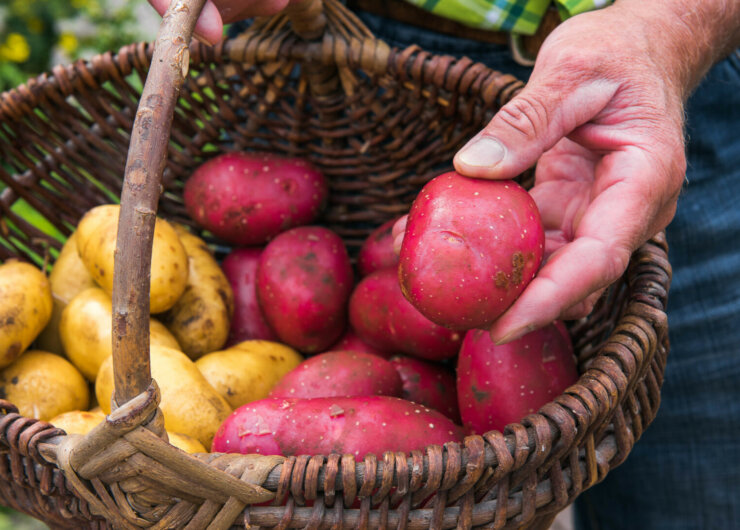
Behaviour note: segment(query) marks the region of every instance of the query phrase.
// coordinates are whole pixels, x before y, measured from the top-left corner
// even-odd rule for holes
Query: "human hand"
[[[683,143],[683,102],[693,78],[680,72],[682,57],[648,15],[637,13],[629,2],[618,2],[611,7],[572,18],[557,28],[542,46],[530,80],[521,93],[498,112],[489,124],[454,157],[455,170],[471,178],[512,179],[537,162],[535,184],[530,192],[539,207],[546,233],[546,262],[515,303],[491,326],[491,336],[497,343],[507,342],[556,319],[575,319],[589,314],[602,291],[624,273],[632,252],[671,221],[684,178],[686,164]],[[396,247],[400,247],[405,218],[394,229]]]
[[[289,4],[298,0],[207,0],[202,10],[194,32],[195,36],[210,44],[215,44],[221,41],[222,37],[224,24],[256,16],[263,16],[275,14],[281,11]],[[148,0],[160,15],[164,14],[171,0]]]

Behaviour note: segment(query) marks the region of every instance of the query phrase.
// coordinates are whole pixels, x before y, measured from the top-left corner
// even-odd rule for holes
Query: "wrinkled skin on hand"
[[[491,334],[495,342],[507,342],[557,319],[572,319],[588,315],[603,289],[623,274],[633,251],[672,220],[686,170],[683,139],[683,101],[685,90],[671,64],[678,59],[671,57],[653,41],[661,35],[650,21],[627,9],[618,9],[618,3],[609,8],[575,17],[561,24],[544,43],[527,87],[497,113],[490,123],[456,155],[454,162],[457,171],[469,177],[500,179],[512,178],[537,163],[535,185],[530,191],[540,210],[546,233],[546,263],[515,303],[492,325]],[[401,242],[405,218],[395,226],[395,245]]]
[[[281,11],[289,4],[301,0],[207,0],[195,28],[195,35],[201,40],[213,45],[221,41],[223,32],[223,25],[255,16],[273,15]],[[148,0],[160,15],[164,14],[171,0]]]

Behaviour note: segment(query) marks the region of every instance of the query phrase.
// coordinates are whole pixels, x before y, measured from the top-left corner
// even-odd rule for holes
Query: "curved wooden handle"
[[[151,261],[154,228],[163,172],[165,165],[175,104],[189,65],[189,45],[196,22],[206,0],[173,0],[163,18],[156,41],[152,61],[139,103],[131,135],[123,185],[114,270],[112,341],[114,381],[115,386],[114,405],[124,403],[144,391],[149,386],[151,379],[149,352],[149,308]],[[305,0],[289,5],[286,11],[295,32],[304,39],[315,39],[321,36],[326,26],[322,0]]]
[[[162,176],[166,161],[175,104],[189,66],[189,45],[196,22],[206,0],[173,0],[163,18],[157,37],[152,61],[139,103],[131,135],[121,199],[121,205],[114,267],[112,343],[115,392],[114,403],[122,404],[146,390],[151,382],[149,347],[150,274],[154,226],[161,187]]]

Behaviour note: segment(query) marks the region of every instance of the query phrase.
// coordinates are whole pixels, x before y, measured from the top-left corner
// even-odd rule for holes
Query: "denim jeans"
[[[671,347],[658,415],[621,466],[611,471],[603,482],[584,492],[576,503],[576,524],[579,529],[649,530],[721,530],[740,529],[740,205],[740,85],[740,50],[713,67],[687,104],[687,184],[680,197],[676,217],[668,228],[669,256],[674,274],[670,292],[668,311]],[[374,34],[391,45],[401,47],[415,44],[432,53],[467,57],[527,81],[530,70],[512,61],[508,48],[442,35],[360,12],[360,16]]]

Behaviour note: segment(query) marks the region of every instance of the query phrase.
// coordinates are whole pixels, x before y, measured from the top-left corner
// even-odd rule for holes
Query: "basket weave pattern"
[[[665,307],[671,272],[664,238],[659,234],[634,254],[627,273],[606,292],[591,316],[570,326],[579,361],[581,380],[539,411],[503,430],[408,454],[388,452],[356,462],[351,455],[276,457],[207,454],[190,457],[164,442],[157,384],[121,406],[88,436],[69,436],[49,424],[20,416],[12,404],[0,400],[0,501],[60,527],[227,528],[231,526],[387,528],[537,528],[622,461],[657,413],[668,346]],[[159,207],[160,215],[189,225],[181,197],[182,185],[194,167],[209,157],[228,150],[263,150],[303,157],[320,167],[331,183],[331,203],[321,222],[340,233],[352,252],[377,225],[406,211],[422,184],[448,167],[453,153],[523,86],[518,80],[466,59],[432,55],[414,47],[398,51],[375,39],[359,21],[333,0],[324,0],[321,16],[291,20],[282,15],[256,22],[243,36],[215,47],[190,46],[190,67],[175,108]],[[0,177],[6,186],[0,193],[0,259],[18,258],[48,262],[61,244],[22,219],[11,209],[21,198],[66,236],[89,208],[118,198],[141,90],[152,60],[152,45],[139,44],[60,68],[0,97]]]

